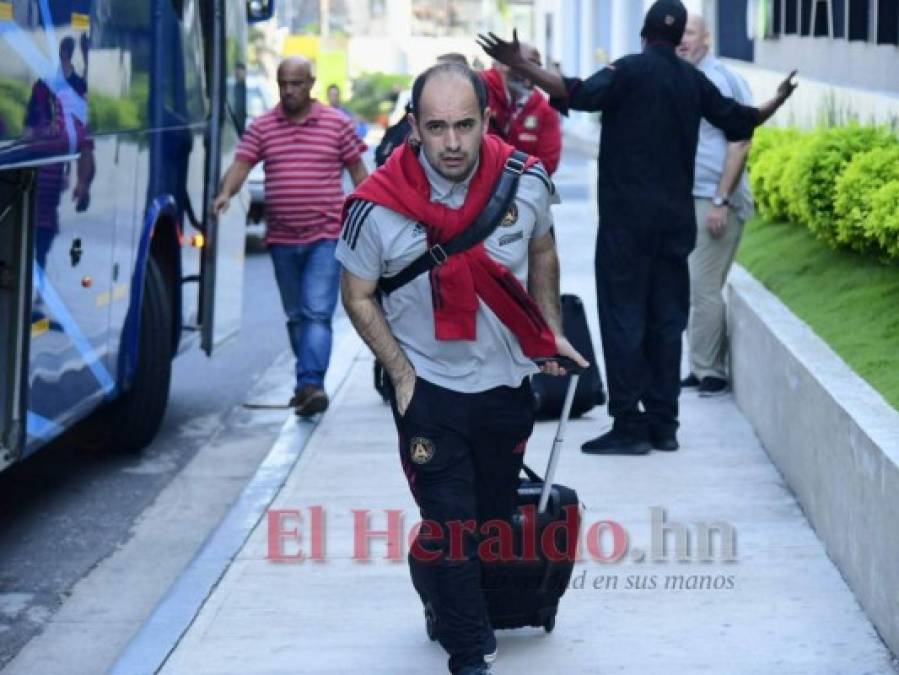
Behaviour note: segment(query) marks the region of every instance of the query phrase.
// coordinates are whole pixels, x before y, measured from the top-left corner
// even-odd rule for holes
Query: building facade
[[[711,25],[716,28],[716,51],[747,79],[758,97],[771,92],[783,75],[795,67],[800,73],[800,89],[777,119],[780,124],[793,123],[808,126],[819,124],[844,124],[851,119],[899,124],[899,2],[895,0],[703,0],[703,10]]]
[[[851,119],[896,123],[899,118],[899,2],[895,0],[686,0],[687,10],[704,15],[712,33],[713,50],[746,78],[758,100],[771,95],[782,78],[794,67],[800,71],[800,86],[795,95],[775,119],[775,123],[809,126],[819,123],[844,123]],[[652,4],[651,0],[535,0],[534,33],[537,46],[568,75],[586,76],[614,59],[642,49],[639,34],[646,9]],[[596,117],[573,114],[567,125],[574,130],[588,131]]]

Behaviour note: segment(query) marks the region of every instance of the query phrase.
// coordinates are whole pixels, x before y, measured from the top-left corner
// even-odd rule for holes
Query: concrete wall
[[[749,420],[771,458],[793,490],[813,527],[883,639],[895,654],[899,654],[899,414],[837,356],[810,329],[744,270],[735,268],[728,289],[733,384],[737,403]]]
[[[797,68],[803,76],[837,85],[850,86],[861,89],[899,94],[899,49],[895,45],[860,42],[838,39],[802,37],[788,35],[775,39],[756,40],[755,65],[773,70],[786,70]]]
[[[794,124],[805,127],[814,126],[831,113],[835,114],[835,123],[844,124],[852,118],[862,122],[899,123],[899,94],[845,86],[826,81],[808,78],[800,71],[798,88],[792,97],[773,119],[772,123],[782,125]],[[752,91],[756,103],[760,104],[772,97],[778,85],[789,71],[771,70],[738,60],[724,59],[727,64],[746,79]]]

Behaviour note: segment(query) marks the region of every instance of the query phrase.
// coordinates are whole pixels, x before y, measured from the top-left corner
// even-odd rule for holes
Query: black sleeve
[[[399,122],[386,130],[381,141],[374,152],[375,163],[377,167],[382,166],[397,147],[405,143],[411,132],[411,127],[405,115]]]
[[[742,105],[733,99],[723,96],[715,85],[702,72],[694,70],[699,83],[702,112],[702,116],[724,133],[728,141],[734,142],[751,139],[759,120],[759,112],[757,108]]]
[[[590,112],[601,111],[610,105],[614,98],[616,89],[616,84],[619,79],[619,70],[615,64],[601,69],[585,80],[578,78],[562,77],[568,95],[564,98],[552,98],[549,103],[560,112],[566,116],[570,109]]]

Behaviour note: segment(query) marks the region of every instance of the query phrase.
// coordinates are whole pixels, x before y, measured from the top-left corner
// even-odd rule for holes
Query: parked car
[[[266,80],[261,76],[251,76],[247,77],[246,97],[247,123],[269,111],[275,104]],[[251,203],[247,220],[248,224],[257,224],[261,222],[264,215],[265,198],[264,193],[264,173],[262,163],[258,163],[252,169],[247,180],[247,185],[251,199]]]

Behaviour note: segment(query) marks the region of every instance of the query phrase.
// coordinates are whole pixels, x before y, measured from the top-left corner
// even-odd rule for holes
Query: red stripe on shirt
[[[262,160],[264,166],[267,236],[267,243],[303,244],[339,236],[341,211],[344,196],[342,186],[342,169],[360,160],[366,146],[357,136],[350,120],[340,112],[315,101],[311,112],[301,124],[284,118],[280,105],[253,121],[244,134],[236,152],[237,159],[253,165]]]

